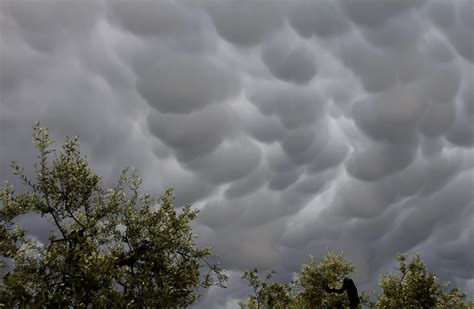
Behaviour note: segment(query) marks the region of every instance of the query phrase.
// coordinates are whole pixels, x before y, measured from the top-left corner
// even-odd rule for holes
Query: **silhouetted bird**
[[[346,278],[343,279],[343,286],[339,289],[332,289],[328,287],[325,287],[326,292],[331,293],[336,293],[340,294],[346,291],[347,293],[351,309],[356,308],[360,302],[358,294],[357,289],[352,279],[346,277]]]

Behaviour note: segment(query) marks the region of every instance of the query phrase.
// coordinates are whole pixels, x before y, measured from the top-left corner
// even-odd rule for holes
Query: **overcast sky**
[[[474,138],[474,4],[473,0],[321,1],[18,1],[0,0],[0,180],[12,180],[8,161],[15,159],[30,167],[34,153],[31,144],[32,125],[36,120],[47,126],[58,143],[66,136],[79,135],[82,148],[94,169],[111,184],[123,166],[136,166],[145,180],[144,189],[158,193],[168,186],[175,186],[178,204],[192,203],[202,211],[194,227],[201,245],[212,245],[231,277],[227,289],[210,289],[197,307],[227,308],[250,292],[241,277],[245,268],[275,269],[285,281],[312,255],[319,259],[327,249],[340,250],[358,267],[353,277],[360,287],[373,287],[381,273],[393,271],[396,251],[420,253],[432,271],[454,283],[474,296]],[[31,221],[34,233],[46,235],[39,222]]]

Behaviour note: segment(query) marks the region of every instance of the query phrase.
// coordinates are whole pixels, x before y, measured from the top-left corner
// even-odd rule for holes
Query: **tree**
[[[458,288],[453,288],[448,291],[449,283],[441,284],[433,273],[428,272],[427,267],[418,255],[414,256],[408,263],[406,254],[398,254],[397,259],[399,263],[399,270],[400,274],[389,274],[381,276],[379,283],[382,289],[382,291],[378,298],[376,305],[377,308],[474,308],[474,301],[466,302],[466,294],[461,292]]]
[[[268,272],[265,280],[261,280],[258,275],[258,270],[255,268],[244,272],[242,279],[249,280],[249,286],[253,288],[254,294],[249,296],[246,303],[241,301],[239,304],[242,308],[256,309],[265,308],[290,308],[292,304],[291,286],[287,284],[276,282],[270,283],[268,282],[276,271]]]
[[[340,294],[327,293],[325,288],[341,288],[343,279],[351,273],[355,271],[355,266],[348,262],[345,258],[342,252],[328,251],[318,264],[314,263],[314,258],[310,256],[310,263],[307,265],[303,264],[299,273],[297,282],[301,290],[297,298],[298,303],[304,308],[334,308],[341,307],[345,308],[349,306],[349,302],[346,293]],[[360,295],[361,302],[366,303],[368,298],[363,291]]]
[[[259,279],[257,269],[246,271],[242,278],[248,280],[250,285],[254,290],[254,294],[250,295],[246,302],[240,302],[242,308],[256,309],[261,308],[333,308],[349,306],[349,302],[346,294],[333,294],[326,291],[326,287],[339,288],[342,284],[342,280],[355,270],[354,266],[345,260],[343,253],[339,253],[329,250],[317,265],[311,256],[309,265],[303,264],[295,279],[289,284],[275,282],[271,283],[267,282],[271,277],[274,272],[267,273],[266,282]],[[362,303],[368,303],[368,297],[366,293],[361,292],[360,297]]]
[[[356,269],[353,265],[345,260],[343,253],[328,251],[317,265],[311,256],[310,263],[302,265],[295,279],[289,284],[276,282],[268,283],[275,271],[268,273],[264,281],[259,278],[257,269],[246,271],[242,279],[247,279],[254,292],[246,300],[239,303],[242,309],[279,308],[297,309],[316,308],[346,308],[350,306],[346,293],[338,294],[326,293],[328,291],[341,289],[341,281]],[[392,274],[382,275],[379,282],[382,292],[376,297],[376,303],[372,302],[368,294],[363,291],[359,293],[360,302],[370,308],[411,308],[415,309],[430,308],[450,308],[454,309],[467,308],[474,308],[474,300],[467,300],[467,294],[447,283],[441,284],[433,273],[428,272],[427,268],[418,254],[408,262],[406,254],[397,254],[400,274]]]
[[[29,178],[24,171],[16,162],[12,162],[13,173],[19,176],[28,189],[18,195],[11,184],[6,183],[0,190],[0,248],[2,267],[6,268],[0,282],[0,306],[27,307],[33,305],[41,307],[147,307],[164,307],[187,306],[198,299],[197,289],[217,285],[222,287],[227,278],[222,269],[208,261],[212,254],[210,248],[197,248],[190,224],[199,212],[188,205],[178,211],[173,204],[173,189],[168,189],[158,196],[140,193],[141,180],[135,171],[123,170],[116,187],[103,189],[100,178],[89,168],[87,160],[81,155],[77,138],[67,139],[59,152],[53,148],[47,129],[36,124],[34,128],[33,143],[39,153],[34,170],[34,178]],[[38,214],[48,219],[52,226],[48,241],[41,243],[16,223],[18,218],[31,213]],[[207,269],[207,275],[200,272],[203,267]]]

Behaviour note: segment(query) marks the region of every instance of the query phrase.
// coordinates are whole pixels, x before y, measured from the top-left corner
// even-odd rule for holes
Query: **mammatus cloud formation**
[[[239,279],[243,270],[254,266],[277,269],[286,280],[310,254],[319,257],[327,249],[342,250],[357,267],[355,278],[361,287],[372,287],[379,274],[392,270],[396,251],[420,252],[432,270],[474,295],[474,149],[474,3],[469,0],[394,1],[381,3],[374,0],[338,1],[124,1],[0,1],[0,178],[12,180],[7,163],[13,159],[29,164],[33,155],[30,145],[31,125],[38,120],[49,127],[55,139],[78,134],[92,166],[111,184],[122,166],[136,166],[145,180],[145,189],[157,192],[168,186],[175,186],[178,204],[191,203],[202,210],[195,229],[202,244],[211,244],[231,276],[228,290],[210,289],[197,307],[231,307],[248,292],[246,284]],[[33,221],[33,231],[44,238],[44,230]]]

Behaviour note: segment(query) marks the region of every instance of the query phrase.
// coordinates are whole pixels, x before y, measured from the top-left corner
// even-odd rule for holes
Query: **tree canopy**
[[[378,296],[376,306],[378,308],[474,308],[474,301],[470,301],[466,302],[467,295],[456,288],[452,288],[449,283],[440,283],[435,274],[428,271],[426,265],[421,259],[419,255],[414,256],[408,263],[406,254],[398,254],[397,259],[399,263],[399,274],[393,273],[381,276],[379,284],[382,289],[382,293]]]
[[[254,293],[250,295],[246,301],[239,302],[242,308],[256,309],[263,308],[335,308],[339,306],[347,307],[349,304],[347,297],[343,294],[334,294],[325,292],[327,287],[339,287],[342,279],[354,271],[355,267],[349,262],[345,258],[342,252],[328,251],[317,265],[313,257],[310,257],[310,262],[301,266],[299,273],[295,274],[295,278],[289,283],[269,282],[275,272],[273,271],[267,274],[265,281],[259,278],[257,269],[250,270],[245,272],[242,278],[248,280],[250,285],[253,289]],[[368,303],[368,298],[366,292],[361,292],[362,303]]]
[[[190,224],[199,212],[188,205],[178,209],[174,206],[173,189],[168,189],[158,196],[142,193],[140,189],[141,180],[134,170],[124,169],[115,187],[103,189],[101,178],[92,171],[85,157],[81,155],[78,138],[68,138],[60,150],[56,150],[46,128],[36,124],[34,128],[33,143],[38,151],[38,161],[34,166],[34,176],[30,178],[17,162],[12,162],[13,173],[19,176],[26,188],[20,194],[8,182],[0,189],[0,242],[1,266],[4,270],[0,283],[0,306],[25,307],[33,305],[41,307],[160,307],[186,306],[195,302],[198,297],[197,289],[214,285],[223,286],[227,278],[223,270],[216,264],[210,262],[212,253],[210,248],[197,248]],[[50,220],[51,230],[47,241],[41,242],[18,224],[19,217],[35,214]]]
[[[309,264],[303,264],[293,280],[289,283],[271,282],[274,271],[269,272],[264,280],[260,279],[257,268],[245,272],[242,278],[248,280],[249,284],[253,291],[246,300],[239,303],[242,309],[285,308],[295,309],[318,308],[349,308],[349,301],[346,293],[336,294],[328,293],[328,290],[341,288],[343,279],[355,271],[355,267],[346,260],[342,252],[328,251],[317,264],[312,256]],[[360,302],[363,306],[371,308],[412,308],[416,309],[433,308],[443,309],[448,308],[456,309],[467,308],[474,308],[474,300],[467,300],[467,295],[456,288],[451,287],[450,283],[440,283],[434,274],[429,272],[418,254],[408,262],[406,254],[398,254],[397,258],[399,262],[398,270],[399,274],[393,273],[381,276],[379,283],[382,292],[378,295],[372,290],[372,299],[366,291],[359,291]]]

